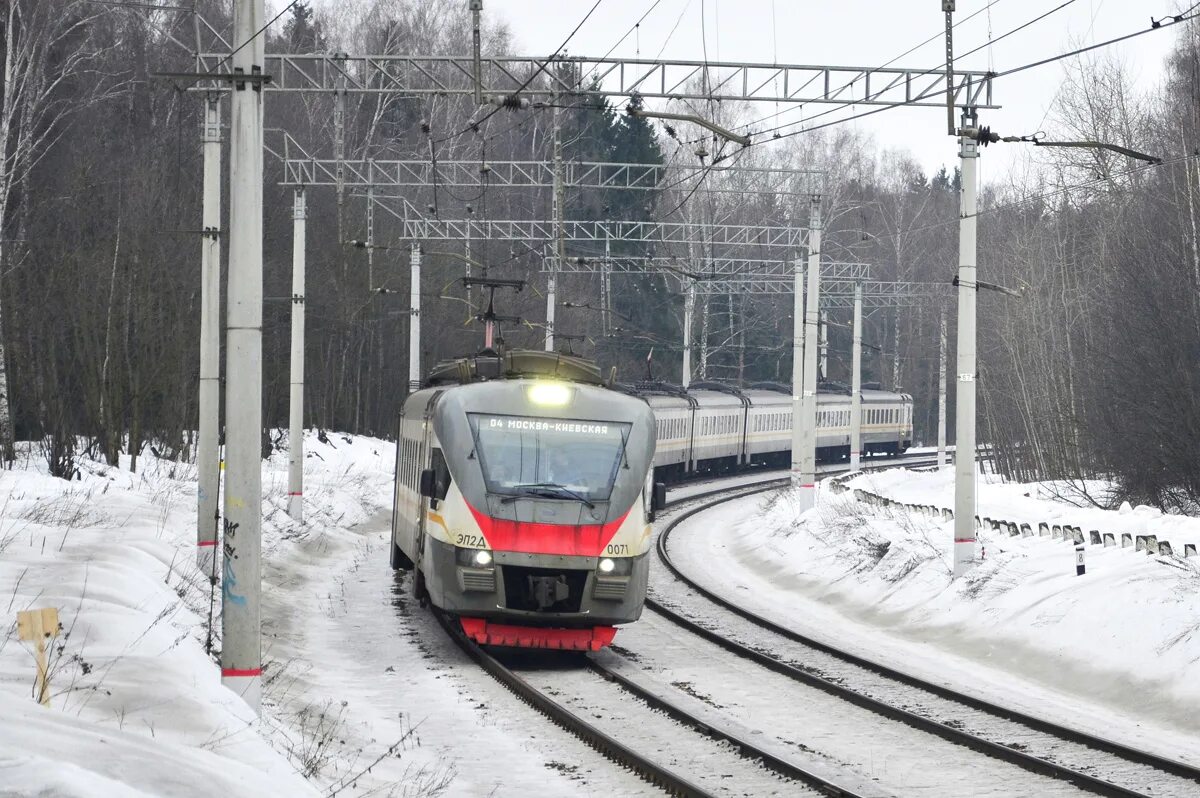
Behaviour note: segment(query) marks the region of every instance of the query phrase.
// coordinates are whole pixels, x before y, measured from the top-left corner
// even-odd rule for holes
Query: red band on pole
[[[804,488],[814,488],[816,484],[810,483],[806,483],[808,484],[802,484],[801,487]]]
[[[288,492],[287,496],[301,496],[304,494],[301,492]]]
[[[197,546],[213,546],[217,545],[217,541],[215,540],[202,540],[198,542]]]
[[[255,668],[253,669],[222,669],[221,673],[222,677],[252,677],[261,675],[261,668]]]
[[[975,543],[977,539],[960,539],[956,538],[954,541],[956,543]]]

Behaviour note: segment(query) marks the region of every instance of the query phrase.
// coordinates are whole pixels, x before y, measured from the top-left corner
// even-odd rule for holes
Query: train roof
[[[484,350],[476,354],[439,362],[430,371],[424,386],[455,384],[465,384],[489,380],[504,379],[547,377],[594,385],[606,385],[599,367],[595,362],[582,357],[562,353],[533,350],[508,350],[502,351]]]

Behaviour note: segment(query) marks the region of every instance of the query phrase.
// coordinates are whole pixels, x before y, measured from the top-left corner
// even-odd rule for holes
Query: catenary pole
[[[940,316],[939,323],[940,336],[939,341],[939,377],[938,410],[937,452],[937,466],[939,470],[946,465],[946,411],[947,389],[947,327],[945,310],[943,309]]]
[[[821,195],[815,195],[811,198],[808,252],[806,309],[803,318],[804,334],[803,345],[804,361],[802,403],[800,419],[793,419],[794,426],[798,426],[802,433],[800,460],[800,483],[799,506],[801,512],[816,506],[815,477],[815,461],[817,406],[817,375],[819,340],[820,253],[821,243]]]
[[[801,452],[803,441],[800,425],[797,421],[801,418],[802,402],[804,351],[804,281],[803,260],[797,256],[793,261],[793,333],[792,337],[791,446],[790,480],[792,489],[797,490],[802,486],[801,469]]]
[[[414,242],[411,246],[410,255],[410,318],[409,341],[409,389],[411,393],[420,389],[421,380],[420,361],[420,335],[421,331],[420,318],[421,247],[419,243]]]
[[[293,228],[293,252],[290,379],[288,502],[288,515],[297,521],[303,521],[303,470],[304,452],[303,429],[305,302],[306,231],[306,197],[304,188],[297,188],[294,193]]]
[[[563,223],[563,172],[560,117],[557,100],[552,111],[553,149],[553,162],[554,166],[552,208],[552,217],[554,232],[553,253],[547,279],[546,329],[545,351],[554,351],[555,314],[557,277],[565,256],[565,247]]]
[[[850,443],[850,471],[856,471],[860,468],[861,456],[861,397],[862,341],[862,314],[863,288],[861,282],[856,282],[854,288],[853,326],[852,331],[852,379],[850,421],[851,438]]]
[[[262,254],[263,116],[262,83],[253,80],[234,83],[231,95],[229,269],[226,337],[228,378],[226,392],[226,481],[225,485],[222,608],[223,643],[221,657],[222,683],[242,697],[257,714],[261,705],[261,668],[260,611],[262,374],[261,349],[263,285]],[[264,58],[264,36],[258,33],[264,25],[264,0],[237,0],[234,5],[233,41],[246,43],[232,55],[233,73],[261,75]]]
[[[961,183],[961,198],[958,278],[959,282],[957,341],[955,492],[954,558],[953,572],[956,576],[965,572],[974,561],[976,549],[975,509],[976,389],[976,206],[978,143],[964,134],[960,139]],[[976,127],[975,115],[967,110],[962,117],[962,128]]]
[[[820,380],[828,379],[828,342],[829,328],[827,316],[827,311],[820,311],[819,318],[820,342],[818,375]]]
[[[215,93],[206,96],[203,122],[201,128],[203,163],[200,354],[198,447],[197,566],[211,581],[216,579],[218,534],[220,477],[219,447],[220,363],[220,267],[221,245],[220,222],[221,188],[221,155],[220,96]]]
[[[689,279],[686,291],[684,305],[683,344],[681,383],[682,387],[686,389],[690,385],[691,379],[692,330],[694,310],[696,299],[696,284],[694,279]]]

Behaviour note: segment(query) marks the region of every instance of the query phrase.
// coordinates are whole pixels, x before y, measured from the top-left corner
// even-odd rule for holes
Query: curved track
[[[1063,780],[1089,792],[1109,796],[1190,795],[1200,792],[1200,770],[1179,762],[1042,720],[920,679],[782,627],[742,607],[688,578],[670,558],[668,543],[672,531],[685,520],[725,502],[776,488],[780,481],[753,486],[735,485],[671,502],[669,506],[724,493],[724,497],[693,507],[672,520],[657,539],[660,559],[676,578],[719,608],[736,616],[731,622],[701,624],[649,597],[646,606],[687,630],[747,660],[889,718],[1039,774]],[[754,648],[730,639],[731,635],[757,638]],[[762,630],[769,632],[764,646]]]
[[[610,688],[585,685],[579,669],[563,671],[551,687],[533,685],[537,677],[526,678],[465,636],[451,618],[435,611],[438,621],[469,657],[525,702],[599,752],[672,795],[706,798],[730,793],[704,782],[730,778],[730,771],[743,771],[735,783],[739,786],[749,779],[759,782],[761,794],[863,797],[872,794],[845,788],[755,746],[743,736],[717,728],[659,694],[600,663],[588,661],[589,672],[615,686]],[[673,757],[658,746],[657,759],[626,742],[646,733],[642,727],[661,727],[665,722],[684,727],[698,734],[691,746],[687,767],[705,762],[708,770],[697,775],[682,775],[685,765],[677,754]],[[623,714],[643,712],[642,723],[632,724],[623,718],[621,739],[601,728],[602,723],[592,723],[556,696],[568,692],[574,696],[595,694],[597,689],[616,689],[621,693],[619,701],[590,699],[593,703],[584,708],[593,718],[602,718],[601,706],[618,706]],[[713,756],[724,759],[720,767],[712,768]],[[548,671],[542,670],[540,680],[545,682]],[[660,760],[674,759],[669,765]],[[652,746],[639,746],[649,752]]]

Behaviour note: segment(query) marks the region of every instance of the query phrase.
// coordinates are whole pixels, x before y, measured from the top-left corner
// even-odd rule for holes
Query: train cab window
[[[493,414],[469,413],[468,418],[475,440],[479,463],[488,493],[505,496],[598,501],[608,500],[619,472],[625,461],[625,450],[631,427],[627,422],[539,418]],[[555,487],[564,489],[561,497],[554,494]]]

